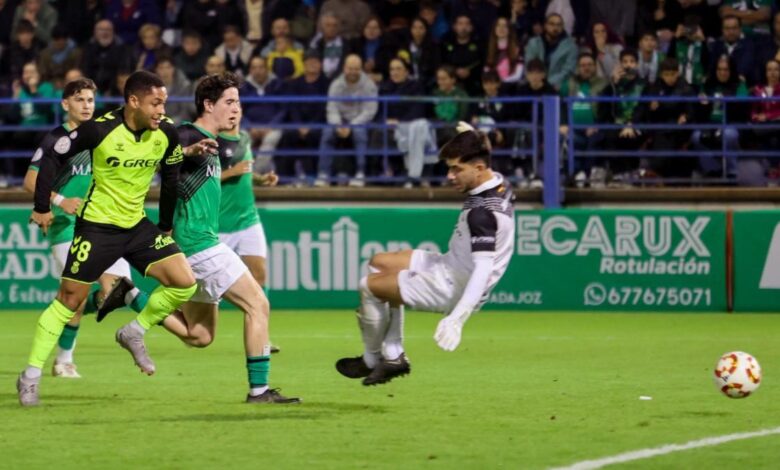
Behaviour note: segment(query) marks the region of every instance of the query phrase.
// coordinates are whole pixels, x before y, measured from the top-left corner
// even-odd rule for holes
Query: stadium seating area
[[[150,69],[163,77],[173,98],[166,110],[176,121],[193,118],[192,94],[199,77],[229,69],[243,77],[244,126],[254,139],[257,171],[275,170],[286,184],[303,186],[366,185],[426,186],[440,184],[443,170],[436,163],[436,149],[453,134],[456,121],[468,121],[489,133],[496,155],[495,166],[521,186],[542,187],[545,166],[560,162],[564,184],[597,187],[644,184],[773,186],[780,176],[776,160],[780,125],[780,2],[773,0],[257,0],[0,0],[0,185],[18,184],[40,135],[61,119],[56,97],[66,81],[84,75],[96,80],[103,108],[121,101],[124,81],[133,70]],[[559,96],[555,104],[541,102],[543,96]],[[556,159],[544,158],[554,149]]]

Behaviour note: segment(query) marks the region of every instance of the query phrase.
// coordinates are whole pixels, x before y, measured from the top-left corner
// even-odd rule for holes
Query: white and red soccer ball
[[[714,371],[714,378],[716,385],[721,392],[730,398],[743,398],[748,396],[760,387],[761,379],[761,368],[757,360],[751,355],[747,353],[739,351],[735,351],[724,354],[719,360]]]

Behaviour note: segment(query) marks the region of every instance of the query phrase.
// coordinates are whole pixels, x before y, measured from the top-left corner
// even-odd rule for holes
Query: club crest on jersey
[[[115,151],[119,152],[123,152],[124,151],[124,147],[123,143],[119,142],[116,145]]]
[[[177,145],[173,152],[165,161],[166,164],[171,165],[181,163],[183,160],[183,151],[181,145]]]
[[[71,142],[70,138],[64,136],[59,138],[56,142],[53,147],[56,152],[60,154],[64,154],[68,152],[71,146]]]

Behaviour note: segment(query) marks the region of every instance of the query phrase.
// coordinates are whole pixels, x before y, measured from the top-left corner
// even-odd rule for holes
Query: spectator
[[[286,18],[276,18],[271,25],[271,33],[272,39],[261,49],[260,54],[263,57],[268,57],[270,53],[276,50],[276,42],[277,38],[286,38],[291,39],[291,35],[290,24]],[[300,42],[292,40],[292,49],[299,51],[303,54],[304,48]]]
[[[322,5],[320,12],[320,16],[325,15],[332,15],[340,20],[341,29],[340,30],[343,37],[349,40],[357,38],[361,36],[363,29],[371,14],[371,9],[363,0],[326,0]]]
[[[176,68],[183,73],[192,82],[203,76],[205,72],[205,64],[209,57],[209,52],[204,46],[201,35],[197,31],[189,30],[185,30],[182,35],[181,46],[176,49],[174,53],[174,63]]]
[[[736,63],[738,75],[750,85],[755,84],[758,78],[757,69],[755,58],[755,48],[753,43],[743,35],[739,18],[735,16],[725,16],[722,20],[722,38],[715,41],[710,45],[710,53],[711,57],[719,57],[724,54],[733,59]],[[709,75],[714,78],[717,74],[715,68],[717,65],[714,60]]]
[[[727,16],[735,16],[740,19],[744,33],[750,36],[754,34],[769,34],[769,23],[771,16],[771,12],[772,0],[724,0],[723,5],[720,9],[720,15],[724,18]]]
[[[295,177],[297,186],[307,185],[310,177],[315,173],[315,163],[317,158],[314,151],[319,145],[322,133],[320,129],[315,129],[305,126],[326,123],[326,104],[322,101],[292,103],[288,108],[287,117],[289,121],[303,126],[297,129],[284,131],[281,148],[293,150],[312,150],[312,156],[275,156],[275,167],[281,177]],[[290,94],[296,96],[327,96],[329,82],[322,72],[322,63],[318,54],[309,51],[304,58],[304,74],[291,82],[289,88]]]
[[[84,48],[82,59],[82,69],[87,76],[93,79],[101,93],[106,94],[112,89],[118,69],[127,70],[132,68],[128,53],[120,38],[115,36],[112,23],[107,20],[100,20],[95,26],[93,37]]]
[[[364,72],[376,83],[382,82],[387,73],[388,63],[392,55],[389,51],[390,47],[387,40],[383,35],[383,27],[378,17],[372,16],[367,21],[363,29],[362,35],[356,42],[356,48],[363,61]]]
[[[273,152],[276,148],[281,138],[281,131],[272,127],[282,121],[284,114],[282,103],[276,102],[261,101],[251,103],[247,102],[243,103],[244,113],[244,118],[248,120],[251,127],[249,132],[254,146],[259,147],[260,153],[255,163],[258,171],[262,173],[266,172],[270,164]],[[239,93],[242,98],[256,98],[283,94],[282,83],[269,71],[266,59],[255,56],[249,62],[249,74],[239,89]]]
[[[75,42],[68,37],[68,32],[63,25],[57,25],[52,32],[52,40],[49,46],[40,53],[38,63],[38,67],[44,81],[49,81],[54,83],[55,88],[62,89],[64,84],[63,79],[66,71],[79,65],[81,61],[81,52],[76,45]]]
[[[482,41],[489,37],[492,29],[498,17],[498,10],[497,2],[489,0],[449,0],[449,18],[457,20],[458,17],[463,16],[468,17],[471,21],[473,28],[473,33],[475,37]],[[479,71],[476,77],[478,82],[482,74]]]
[[[587,45],[596,60],[597,65],[596,70],[597,76],[609,80],[612,75],[614,68],[620,63],[620,53],[623,49],[623,44],[622,40],[618,35],[614,33],[606,23],[596,22],[591,26],[587,41]]]
[[[678,25],[675,37],[670,46],[669,56],[676,58],[679,64],[682,77],[688,84],[697,87],[701,86],[705,78],[709,65],[709,50],[706,44],[706,39],[700,25],[700,19],[695,16],[687,16],[682,25]]]
[[[176,69],[172,59],[166,56],[163,56],[158,59],[153,71],[159,76],[165,85],[169,100],[165,105],[166,115],[177,122],[193,120],[195,114],[195,107],[192,101],[193,88],[191,83],[181,71]],[[170,99],[171,97],[182,98],[186,98],[186,101],[175,101]]]
[[[20,0],[0,0],[0,52],[6,46],[10,44],[13,36],[12,36],[11,32],[14,25],[14,20],[16,9]]]
[[[619,98],[619,101],[604,102],[600,104],[598,120],[602,123],[622,125],[623,129],[613,130],[602,130],[598,133],[602,136],[601,142],[603,147],[610,151],[618,150],[628,152],[636,151],[642,143],[640,132],[632,127],[633,116],[639,104],[638,98],[642,95],[647,83],[642,77],[639,71],[638,53],[630,49],[624,49],[620,55],[620,62],[613,71],[610,84],[602,91],[602,96],[612,98]],[[619,157],[606,159],[607,172],[611,174],[614,182],[628,183],[633,173],[638,167],[638,160],[634,158],[626,158]]]
[[[680,3],[675,0],[648,0],[639,3],[637,17],[636,19],[638,32],[643,36],[651,34],[657,39],[657,48],[663,52],[667,52],[669,44],[672,40],[675,32],[683,17]]]
[[[574,73],[577,61],[577,48],[575,42],[563,30],[563,20],[560,14],[551,14],[547,16],[542,34],[530,39],[525,49],[525,64],[535,58],[544,60],[549,82],[557,89]]]
[[[248,65],[251,58],[253,48],[251,44],[241,36],[241,32],[239,28],[235,26],[229,25],[225,27],[223,34],[223,43],[215,49],[214,54],[224,58],[227,70],[235,73],[242,77],[246,74]]]
[[[772,22],[771,35],[764,36],[762,41],[760,38],[754,38],[755,53],[756,73],[756,77],[764,76],[763,66],[771,59],[780,60],[780,11],[774,14]]]
[[[496,72],[502,82],[514,83],[520,81],[523,75],[523,66],[522,57],[520,54],[520,46],[517,40],[516,34],[514,29],[510,28],[509,21],[503,17],[499,17],[494,26],[489,40],[484,70]]]
[[[154,0],[109,0],[106,4],[105,18],[111,21],[115,28],[116,33],[123,41],[126,45],[135,45],[140,37],[140,30],[147,24],[153,24],[158,26],[158,29],[162,24],[162,15],[159,7]],[[149,68],[143,67],[148,70]]]
[[[269,13],[267,11],[269,2],[262,0],[243,0],[237,2],[243,16],[246,34],[246,39],[251,42],[257,44],[262,40],[267,31],[265,19]],[[289,32],[284,35],[289,35]]]
[[[432,94],[438,98],[434,106],[434,114],[436,119],[441,122],[454,124],[459,121],[466,120],[468,115],[468,103],[464,100],[469,97],[458,84],[455,69],[449,65],[441,65],[437,71],[437,87]],[[446,138],[451,134],[451,129],[441,130],[438,141],[450,140]]]
[[[222,57],[213,55],[208,58],[205,66],[205,70],[207,75],[218,75],[224,73],[226,70],[225,59]]]
[[[426,117],[426,103],[416,101],[387,104],[387,125],[395,127],[393,138],[400,151],[404,154],[404,161],[408,179],[404,187],[410,188],[415,184],[419,184],[422,176],[424,164],[436,163],[436,156],[427,157],[426,153],[435,149],[435,141],[430,124]],[[380,96],[411,97],[421,96],[425,94],[423,85],[410,77],[410,65],[400,58],[395,58],[390,61],[389,68],[389,79],[382,83],[379,90]]]
[[[406,59],[411,68],[411,78],[421,83],[427,90],[433,87],[437,68],[440,62],[439,48],[434,42],[430,33],[428,23],[420,17],[413,19],[407,35],[405,36],[398,55]]]
[[[700,92],[701,100],[698,109],[699,121],[709,124],[721,124],[747,122],[748,115],[743,112],[744,107],[737,103],[730,103],[726,104],[716,98],[729,97],[748,97],[748,89],[744,80],[739,75],[734,56],[730,57],[726,54],[721,54],[716,62],[715,69],[705,82]],[[720,151],[724,149],[730,152],[739,152],[739,131],[733,127],[725,127],[721,129],[694,130],[691,140],[694,149],[700,151]],[[735,154],[719,160],[712,155],[700,157],[700,167],[705,176],[724,177],[738,173],[738,161]],[[738,34],[742,31],[736,22]],[[711,101],[710,96],[717,99]]]
[[[598,76],[596,72],[596,62],[593,55],[586,52],[579,55],[576,74],[563,83],[560,91],[561,97],[578,98],[595,97],[601,95],[609,83],[606,79]],[[571,116],[571,123],[577,125],[592,125],[596,123],[600,102],[583,100],[571,102],[571,113],[563,112],[562,122],[570,122],[567,116]],[[591,151],[595,149],[598,141],[602,138],[597,128],[591,127],[584,129],[571,130],[567,125],[561,125],[561,132],[567,139],[569,132],[573,132],[573,143],[576,150],[584,150]],[[576,180],[581,181],[586,180],[586,173],[590,171],[589,179],[592,186],[601,185],[605,182],[606,176],[605,169],[596,162],[587,160],[579,166],[581,169]],[[569,107],[564,105],[564,109]]]
[[[445,16],[442,12],[439,3],[435,0],[421,0],[419,10],[419,17],[423,19],[426,23],[427,29],[430,33],[431,38],[436,42],[441,41],[450,30],[450,26]]]
[[[63,25],[70,36],[80,47],[90,40],[93,31],[96,23],[103,18],[103,10],[105,2],[98,0],[59,0],[55,2],[58,13],[58,24]]]
[[[128,79],[133,72],[128,69],[118,70],[111,85],[111,87],[107,95],[118,98],[123,98],[125,86]]]
[[[639,78],[643,79],[646,83],[651,84],[655,83],[658,75],[659,65],[665,57],[662,53],[657,50],[657,40],[655,34],[648,32],[642,35],[639,42],[638,61],[638,70]]]
[[[280,78],[296,78],[303,74],[304,70],[303,57],[303,50],[295,48],[292,39],[286,36],[281,36],[275,40],[275,49],[268,54],[267,59],[269,69]],[[287,73],[282,73],[283,69]]]
[[[232,26],[238,28],[242,35],[249,30],[248,16],[242,12],[242,8],[246,7],[246,1],[253,1],[256,5],[256,0],[215,0],[216,20],[216,26],[220,32],[224,32],[227,27]],[[281,0],[263,0],[263,10],[262,23],[263,27],[262,31],[267,31],[270,23],[269,19],[273,13],[274,8],[274,4]]]
[[[632,123],[668,124],[670,129],[647,131],[650,143],[647,149],[658,152],[666,151],[671,152],[679,150],[689,139],[690,132],[686,130],[673,130],[676,126],[688,124],[694,115],[694,107],[691,102],[671,101],[651,101],[642,103],[636,108]],[[681,76],[677,60],[673,58],[666,58],[659,66],[659,80],[645,89],[643,96],[652,97],[686,97],[695,96],[694,91]],[[689,177],[696,166],[695,160],[690,158],[677,158],[671,156],[656,156],[649,159],[649,169],[648,176],[659,175],[666,177]]]
[[[311,41],[309,47],[317,51],[322,59],[324,73],[330,80],[343,69],[343,63],[346,56],[353,52],[353,44],[345,38],[341,36],[341,23],[338,17],[331,13],[324,13],[320,15],[320,30]]]
[[[172,53],[170,46],[162,42],[161,35],[161,28],[157,24],[147,23],[142,26],[138,32],[140,42],[136,45],[135,60],[135,70],[152,70],[159,57],[164,56],[171,57]]]
[[[471,104],[470,109],[470,120],[472,124],[487,135],[494,146],[503,146],[504,142],[504,136],[501,130],[497,125],[503,122],[505,114],[504,107],[504,103],[496,100],[498,98],[502,83],[501,79],[495,71],[487,71],[482,74],[481,81],[483,92],[480,100]]]
[[[455,18],[452,32],[447,36],[442,44],[442,63],[453,67],[460,83],[471,94],[478,94],[480,89],[479,78],[481,74],[483,53],[474,36],[472,23],[468,16],[462,15]]]
[[[180,16],[182,28],[200,32],[204,41],[204,48],[210,51],[216,48],[220,44],[222,30],[219,27],[218,12],[214,0],[196,0],[185,2]]]
[[[591,28],[599,23],[606,25],[612,30],[617,37],[624,38],[633,37],[636,23],[638,4],[642,2],[619,0],[590,0],[589,4]],[[605,77],[609,78],[611,73]]]
[[[546,12],[547,19],[551,14],[557,14],[561,18],[563,30],[571,37],[574,33],[575,29],[576,17],[570,0],[550,0]]]
[[[35,38],[35,30],[32,24],[26,20],[22,20],[17,26],[14,36],[15,40],[3,55],[2,60],[2,74],[8,81],[18,80],[22,75],[22,71],[26,63],[36,60],[43,47],[42,43]]]
[[[520,47],[524,45],[530,37],[538,35],[542,33],[544,18],[544,14],[543,1],[537,0],[511,0],[510,20]]]
[[[332,101],[327,102],[327,122],[331,127],[326,128],[323,133],[320,145],[320,156],[318,176],[315,186],[325,186],[331,174],[333,158],[331,153],[334,149],[336,140],[344,140],[351,139],[354,147],[356,168],[354,176],[349,182],[350,186],[362,187],[365,183],[367,139],[367,129],[360,127],[347,127],[347,125],[356,126],[361,126],[371,122],[374,118],[378,108],[377,102],[373,100],[359,101]],[[328,97],[333,98],[348,97],[371,98],[377,96],[377,88],[373,81],[362,71],[362,61],[358,55],[350,54],[344,62],[344,72],[329,86]]]
[[[51,39],[51,31],[57,23],[58,15],[56,10],[46,2],[42,0],[24,0],[17,8],[15,13],[11,35],[14,36],[21,20],[26,20],[33,26],[35,38],[45,44]]]
[[[755,86],[752,90],[752,96],[765,99],[773,98],[769,100],[752,103],[751,121],[757,125],[753,131],[755,141],[759,149],[769,151],[776,151],[780,146],[780,133],[775,129],[760,128],[762,124],[780,124],[780,62],[770,59],[765,66],[765,83]],[[742,165],[739,169],[738,183],[745,185],[765,185],[764,174],[766,163],[755,159],[740,159]]]

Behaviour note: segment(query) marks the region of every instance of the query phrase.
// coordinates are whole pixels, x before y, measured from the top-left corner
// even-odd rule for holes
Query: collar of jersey
[[[476,195],[488,190],[494,188],[498,186],[502,183],[503,179],[500,175],[494,173],[494,177],[477,187],[469,191],[469,195]]]
[[[237,142],[240,141],[240,135],[234,135],[223,133],[219,133],[218,137],[225,140]]]
[[[213,134],[192,122],[187,121],[183,121],[181,125],[189,125],[191,126],[207,137],[212,139],[216,139],[217,137],[213,135]]]

